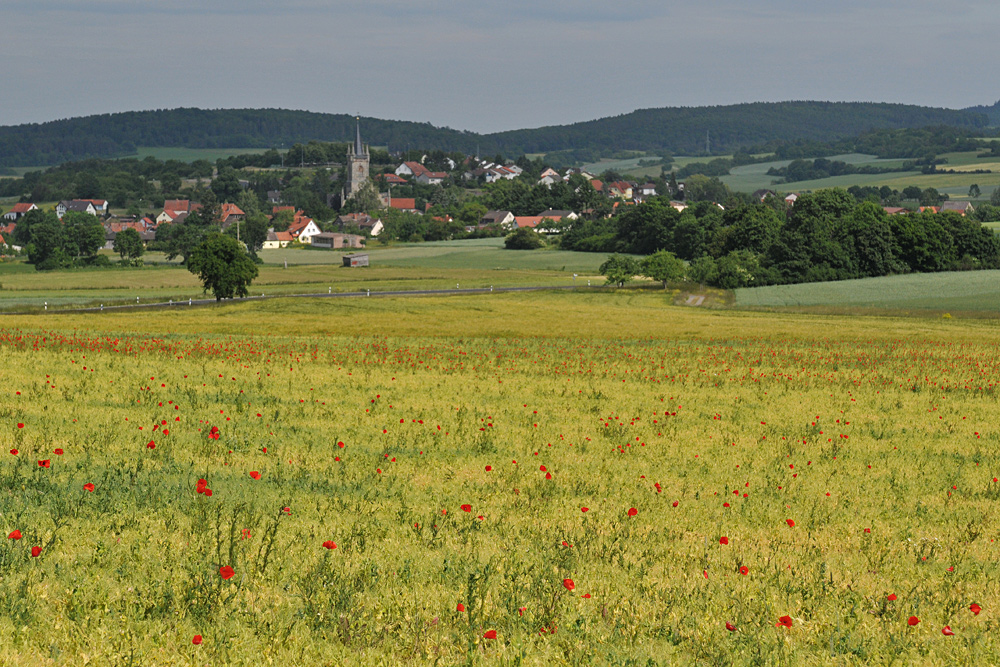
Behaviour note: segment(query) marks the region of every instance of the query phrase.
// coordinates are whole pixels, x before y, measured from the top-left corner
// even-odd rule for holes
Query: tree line
[[[607,220],[585,221],[570,228],[560,241],[563,249],[650,255],[663,250],[689,262],[688,276],[699,282],[729,289],[737,287],[849,279],[903,273],[1000,268],[1000,239],[973,217],[964,217],[956,213],[913,213],[889,216],[875,200],[860,201],[843,189],[830,189],[800,196],[792,209],[771,197],[767,202],[737,202],[724,210],[712,202],[702,202],[679,211],[662,198],[651,199]]]

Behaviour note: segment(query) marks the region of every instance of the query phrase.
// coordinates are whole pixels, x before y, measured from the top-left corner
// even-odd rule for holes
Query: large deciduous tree
[[[201,281],[206,292],[210,290],[218,301],[224,298],[245,297],[248,293],[247,289],[258,274],[258,268],[241,244],[235,238],[218,233],[212,233],[198,246],[193,250],[188,258],[188,270],[197,275]]]

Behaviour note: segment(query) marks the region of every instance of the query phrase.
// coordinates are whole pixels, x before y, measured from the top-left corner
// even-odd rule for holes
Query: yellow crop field
[[[5,664],[302,665],[347,664],[994,664],[998,658],[998,525],[993,510],[1000,495],[1000,353],[995,322],[766,314],[673,307],[662,294],[603,292],[243,303],[179,312],[9,316],[0,330],[0,539],[0,628]]]

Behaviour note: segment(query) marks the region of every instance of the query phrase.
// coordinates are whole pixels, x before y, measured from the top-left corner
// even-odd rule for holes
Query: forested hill
[[[989,124],[985,115],[967,111],[883,103],[803,102],[780,102],[776,103],[750,103],[726,106],[643,109],[624,115],[568,125],[505,132],[491,135],[502,152],[548,152],[567,148],[620,149],[664,151],[677,155],[704,154],[707,137],[713,154],[724,154],[743,147],[777,141],[825,141],[853,136],[872,129],[921,127],[941,125],[970,128],[984,127]]]
[[[486,154],[501,152],[511,157],[526,153],[576,149],[597,151],[646,150],[676,154],[703,154],[708,134],[713,154],[726,153],[742,147],[776,141],[814,140],[823,141],[856,135],[866,130],[941,125],[968,128],[987,126],[987,115],[970,110],[955,110],[880,103],[783,102],[707,107],[687,107],[638,110],[628,114],[579,123],[483,135],[413,122],[363,118],[364,141],[395,150],[418,148]],[[114,157],[134,154],[137,147],[236,148],[269,148],[312,140],[349,141],[354,135],[354,119],[350,115],[271,109],[206,110],[176,109],[98,115],[36,124],[0,127],[0,167],[49,165],[92,157]]]
[[[1000,125],[1000,101],[988,106],[981,105],[970,107],[964,110],[968,112],[985,114],[987,117],[991,126],[996,126]]]
[[[93,157],[108,158],[133,155],[138,147],[229,148],[277,148],[311,140],[334,142],[352,141],[355,134],[355,116],[274,109],[205,110],[192,108],[103,114],[42,123],[0,127],[0,167],[23,166],[44,166]],[[475,151],[479,135],[436,127],[428,123],[362,118],[363,140],[373,145],[388,146],[393,150],[422,147]]]

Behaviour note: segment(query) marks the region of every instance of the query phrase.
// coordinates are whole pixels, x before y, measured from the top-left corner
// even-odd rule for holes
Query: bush
[[[543,236],[532,229],[526,227],[519,229],[506,237],[505,244],[505,249],[522,250],[532,250],[542,248],[545,244],[545,240]]]

